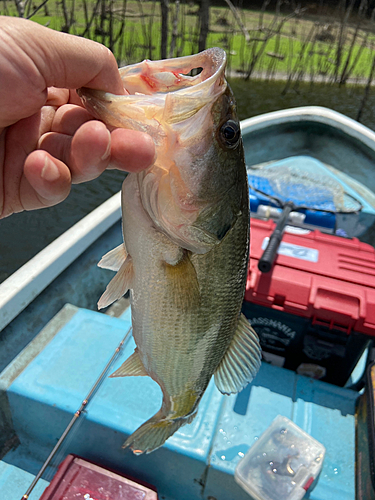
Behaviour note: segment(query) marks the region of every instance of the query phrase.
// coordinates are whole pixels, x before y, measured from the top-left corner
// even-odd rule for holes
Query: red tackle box
[[[152,487],[142,484],[94,464],[74,455],[68,455],[60,465],[56,474],[50,484],[46,489],[39,500],[74,500],[78,499],[91,500],[158,500],[157,493]]]
[[[348,239],[319,232],[290,227],[286,229],[273,267],[269,273],[261,273],[257,266],[267,242],[275,227],[273,220],[266,221],[251,218],[251,235],[250,262],[243,311],[259,335],[265,361],[339,385],[344,385],[371,338],[375,336],[375,251],[373,247],[356,239]]]

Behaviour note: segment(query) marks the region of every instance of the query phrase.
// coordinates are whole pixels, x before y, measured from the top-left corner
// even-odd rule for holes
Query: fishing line
[[[60,449],[71,430],[78,420],[85,412],[87,406],[102,382],[107,372],[117,357],[127,339],[130,335],[132,327],[130,327],[109,361],[93,385],[86,397],[82,402],[78,410],[74,414],[71,420],[48,457],[37,474],[24,495],[22,496],[21,500],[28,500],[31,493],[47,468]]]

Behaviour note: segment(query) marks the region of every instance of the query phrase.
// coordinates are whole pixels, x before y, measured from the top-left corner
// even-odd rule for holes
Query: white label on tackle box
[[[319,255],[319,251],[316,249],[301,246],[285,242],[281,242],[277,252],[278,254],[307,261],[314,262],[318,262]],[[262,250],[266,249],[269,239],[267,236],[263,241],[262,246]]]

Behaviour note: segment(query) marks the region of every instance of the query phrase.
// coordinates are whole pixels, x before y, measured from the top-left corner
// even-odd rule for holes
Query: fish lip
[[[102,101],[106,100],[108,102],[110,101],[106,99],[103,99],[103,96],[107,94],[108,96],[108,93],[104,93],[104,94],[100,91],[86,87],[82,87],[76,90],[76,91],[81,100],[84,105],[90,103],[90,101],[94,98]]]

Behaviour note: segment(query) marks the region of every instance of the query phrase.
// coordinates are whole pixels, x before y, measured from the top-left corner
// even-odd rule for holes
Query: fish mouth
[[[208,87],[221,77],[224,73],[226,65],[226,55],[225,51],[219,48],[211,48],[194,55],[165,60],[154,61],[146,60],[140,63],[128,66],[119,70],[125,89],[131,95],[138,93],[149,95],[160,93],[186,91],[191,87],[195,87],[194,92],[201,90],[199,86],[203,84]]]
[[[146,60],[142,62],[122,68],[119,71],[127,95],[116,95],[92,89],[82,88],[78,90],[78,94],[81,98],[85,107],[97,118],[102,120],[108,125],[144,131],[154,136],[161,133],[160,125],[178,124],[192,117],[200,110],[208,105],[213,104],[219,96],[225,92],[227,86],[225,78],[226,56],[225,51],[219,48],[211,48],[195,55],[165,60],[153,61]],[[198,74],[194,74],[197,69],[201,70]]]

